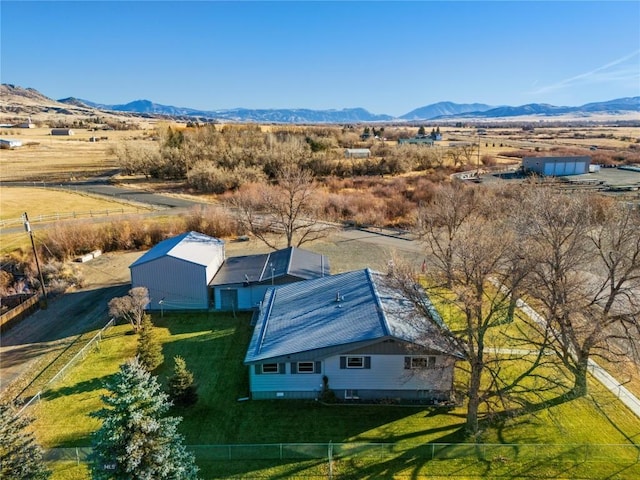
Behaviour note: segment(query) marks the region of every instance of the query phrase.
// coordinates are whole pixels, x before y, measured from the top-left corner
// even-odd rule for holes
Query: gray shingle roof
[[[245,359],[246,364],[318,349],[334,347],[344,345],[346,349],[351,344],[393,337],[406,341],[419,343],[428,348],[445,353],[451,353],[450,343],[427,322],[416,322],[417,312],[411,303],[387,285],[383,275],[365,269],[292,284],[267,291],[257,323]]]
[[[181,259],[193,263],[206,266],[217,256],[218,249],[224,245],[224,241],[195,231],[190,231],[160,242],[131,264],[130,268],[134,267],[143,263],[149,262],[165,256],[169,256]]]
[[[329,275],[329,262],[325,256],[293,247],[288,248],[265,254],[242,256],[227,258],[210,283],[213,286],[244,283],[248,278],[250,282],[257,283],[270,282],[272,277],[276,279],[289,275],[305,280]]]

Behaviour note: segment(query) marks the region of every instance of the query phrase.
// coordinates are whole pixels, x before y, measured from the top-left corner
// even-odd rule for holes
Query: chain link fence
[[[260,444],[194,445],[188,447],[200,460],[211,461],[274,460],[332,460],[348,458],[364,458],[389,459],[405,454],[431,460],[442,460],[463,459],[485,461],[527,461],[539,459],[554,459],[581,462],[612,462],[630,465],[640,463],[640,445],[624,444],[476,444],[454,443],[430,443],[407,447],[407,444],[387,443],[356,443],[294,443]],[[78,447],[76,448],[57,448],[46,450],[44,458],[48,461],[69,461],[86,462],[91,452],[91,447]]]

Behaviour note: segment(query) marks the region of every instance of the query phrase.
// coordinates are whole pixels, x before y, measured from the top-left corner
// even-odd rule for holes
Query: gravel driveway
[[[128,266],[140,256],[140,252],[120,254],[106,254],[91,261],[76,266],[85,279],[86,288],[69,293],[50,301],[47,309],[38,311],[11,328],[0,337],[0,392],[4,392],[11,384],[19,379],[26,383],[36,375],[53,359],[65,351],[82,334],[102,327],[108,320],[108,301],[114,297],[124,295],[130,287],[130,282]]]

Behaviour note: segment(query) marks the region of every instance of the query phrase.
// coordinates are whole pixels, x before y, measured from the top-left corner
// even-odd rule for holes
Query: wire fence
[[[98,217],[114,215],[119,215],[127,213],[135,213],[130,210],[125,210],[124,206],[119,208],[109,209],[97,209],[85,211],[59,212],[51,214],[34,215],[30,220],[31,223],[36,223],[58,221],[68,219],[74,219]],[[24,224],[24,219],[21,217],[12,219],[0,220],[0,228],[14,227]]]
[[[115,319],[111,318],[103,328],[86,344],[45,384],[43,388],[34,395],[22,407],[18,412],[17,415],[21,415],[27,408],[39,401],[43,393],[49,389],[55,382],[63,378],[66,373],[75,365],[79,362],[85,359],[87,355],[93,347],[97,346],[101,340],[105,332],[115,324]]]
[[[327,460],[331,462],[341,459],[367,458],[376,459],[387,459],[408,455],[428,460],[452,460],[457,459],[487,461],[530,461],[539,459],[584,462],[612,462],[630,465],[640,462],[640,445],[624,444],[487,444],[465,443],[429,443],[411,446],[395,443],[330,443],[232,444],[224,445],[192,445],[188,447],[199,460],[208,461],[281,460]],[[45,461],[67,461],[86,462],[93,449],[89,447],[77,447],[75,448],[56,448],[45,450]]]

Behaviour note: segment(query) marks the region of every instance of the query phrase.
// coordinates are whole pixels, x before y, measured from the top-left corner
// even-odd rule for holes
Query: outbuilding
[[[6,149],[10,149],[20,147],[23,145],[22,141],[18,140],[10,139],[0,139],[0,147]]]
[[[208,285],[223,263],[225,258],[224,241],[198,232],[190,231],[158,243],[130,266],[132,288],[142,286],[148,288],[150,299],[149,310],[168,310],[209,309],[210,302]]]
[[[75,134],[73,130],[68,128],[55,128],[51,130],[51,135],[58,136],[68,136],[73,135]]]
[[[226,260],[210,283],[211,295],[215,309],[227,311],[256,309],[260,304],[268,288],[328,276],[330,273],[329,261],[326,256],[294,247],[287,248],[264,254],[231,257]]]
[[[535,174],[543,176],[562,176],[579,175],[589,173],[589,168],[591,160],[591,156],[566,156],[564,157],[524,157],[522,161],[522,165],[524,173]]]
[[[345,158],[370,158],[371,154],[371,153],[370,149],[366,148],[349,148],[345,149]]]

